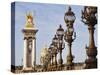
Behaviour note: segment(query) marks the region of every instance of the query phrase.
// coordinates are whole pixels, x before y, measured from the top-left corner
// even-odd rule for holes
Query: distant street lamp
[[[54,45],[52,44],[54,43],[50,44],[49,51],[50,49],[51,59],[51,65],[53,65],[53,54],[54,56],[53,51]]]
[[[67,67],[70,68],[71,68],[72,65],[73,67],[73,63],[72,60],[73,62],[73,57],[71,49],[72,43],[75,39],[76,37],[76,33],[74,31],[73,24],[76,18],[74,13],[71,11],[71,7],[70,6],[67,12],[66,11],[64,18],[66,25],[67,29],[64,35],[64,38],[65,40],[68,44],[69,52],[67,56]],[[74,37],[73,35],[74,32]]]
[[[60,24],[59,28],[58,28],[56,33],[58,38],[58,49],[60,53],[60,57],[59,62],[60,67],[62,67],[63,62],[62,55],[62,50],[64,49],[65,45],[63,41],[64,31],[64,30]]]
[[[85,6],[83,11],[82,12],[82,22],[86,24],[88,26],[89,34],[89,46],[87,47],[86,45],[86,51],[88,58],[88,60],[87,58],[85,62],[86,64],[85,68],[88,68],[86,69],[91,68],[97,68],[97,57],[96,59],[97,51],[97,47],[95,45],[94,36],[94,32],[95,28],[94,27],[97,23],[97,7],[87,6]]]
[[[53,52],[54,56],[54,60],[55,60],[54,64],[57,68],[57,59],[58,47],[57,49],[58,39],[57,37],[56,34],[52,40],[53,46],[54,44]]]

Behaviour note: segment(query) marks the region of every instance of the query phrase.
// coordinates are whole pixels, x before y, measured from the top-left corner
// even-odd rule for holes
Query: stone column
[[[26,63],[27,59],[26,58],[27,46],[27,39],[24,39],[24,50],[23,57],[24,55],[23,62],[23,68],[24,70],[27,66]]]
[[[36,61],[36,38],[33,38],[32,43],[32,67],[35,67]]]

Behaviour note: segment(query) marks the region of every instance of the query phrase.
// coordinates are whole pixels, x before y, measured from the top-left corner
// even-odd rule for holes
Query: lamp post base
[[[23,68],[23,70],[21,71],[26,72],[34,72],[36,70],[32,67],[28,67],[30,68]]]
[[[62,65],[63,63],[63,59],[59,59],[59,65]]]
[[[90,58],[88,60],[87,58],[85,62],[86,64],[86,65],[84,69],[88,69],[97,68],[97,59],[95,58],[96,59]]]
[[[97,48],[96,47],[92,48],[86,47],[87,52],[86,50],[88,57],[89,58],[85,60],[85,64],[86,63],[85,69],[97,68],[97,57],[96,59],[97,52]]]
[[[67,65],[66,69],[68,70],[72,70],[73,68],[74,63],[72,62],[74,57],[72,55],[68,55],[67,58]]]
[[[72,62],[74,57],[72,55],[68,55],[67,58],[67,65],[71,66],[72,64],[73,66],[73,62]]]

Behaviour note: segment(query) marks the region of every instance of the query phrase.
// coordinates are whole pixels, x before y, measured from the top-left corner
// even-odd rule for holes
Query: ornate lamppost
[[[52,41],[53,45],[54,45],[53,49],[54,59],[54,63],[53,63],[57,69],[57,57],[58,49],[57,45],[58,43],[58,39],[56,35],[55,35]]]
[[[71,11],[71,7],[69,7],[68,11],[65,13],[64,19],[66,24],[66,23],[67,29],[65,33],[64,38],[66,42],[68,43],[68,48],[69,48],[69,51],[67,56],[67,69],[72,69],[73,63],[72,61],[73,61],[73,55],[72,55],[71,46],[72,46],[72,42],[75,40],[76,37],[76,33],[74,32],[73,24],[75,20],[76,19],[75,14]],[[74,33],[74,34],[73,33]],[[74,36],[73,36],[74,35]]]
[[[50,49],[51,59],[51,64],[53,67],[53,54],[54,56],[53,51],[54,45],[52,44],[54,43],[50,44],[49,51]]]
[[[51,66],[49,67],[51,71],[53,71],[55,66],[55,54],[56,50],[53,43],[51,43],[49,49],[51,60],[50,59]]]
[[[58,38],[58,49],[60,54],[59,65],[62,69],[63,60],[62,57],[62,50],[64,49],[65,45],[63,41],[64,31],[64,30],[60,24],[59,28],[58,28],[56,33]]]
[[[97,23],[97,15],[96,17],[97,11],[97,7],[87,6],[85,6],[83,11],[82,12],[82,22],[88,26],[89,34],[89,46],[87,47],[86,45],[86,51],[88,58],[88,60],[87,58],[85,62],[86,64],[85,68],[88,68],[86,69],[91,68],[97,68],[97,57],[96,59],[97,51],[97,47],[95,45],[94,36],[94,32],[95,28],[94,27]]]

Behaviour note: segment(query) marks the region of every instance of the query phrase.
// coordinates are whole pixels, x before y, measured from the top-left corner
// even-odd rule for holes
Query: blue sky
[[[67,5],[57,4],[51,4],[35,3],[30,3],[20,2],[16,2],[15,7],[15,54],[16,52],[15,57],[16,55],[15,60],[16,61],[15,65],[20,65],[22,64],[23,52],[23,40],[24,36],[23,35],[22,30],[25,26],[26,20],[26,13],[30,11],[33,13],[35,26],[38,30],[37,34],[36,35],[36,63],[39,64],[40,64],[40,54],[41,50],[45,45],[49,46],[51,43],[52,39],[54,36],[60,24],[61,24],[64,29],[66,30],[66,25],[64,21],[64,13],[68,10],[68,6],[70,6],[66,4]],[[81,11],[83,8],[83,6],[69,5],[71,6],[72,10],[75,14],[76,18],[74,25],[74,27],[76,34],[76,40],[73,42],[72,47],[72,54],[75,56],[74,61],[75,62],[84,62],[86,58],[86,52],[85,47],[87,43],[88,46],[88,40],[89,42],[88,35],[89,37],[88,32],[87,26],[82,23],[81,20]],[[63,51],[63,55],[62,53],[63,57],[64,63],[66,63],[66,58],[68,51],[67,43],[65,41],[66,45],[65,43],[65,49]],[[97,30],[95,30],[95,43],[97,46]],[[59,60],[59,55],[57,57]]]

